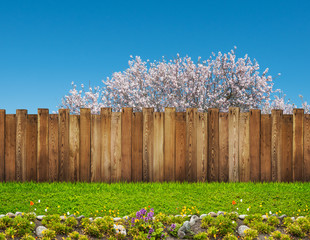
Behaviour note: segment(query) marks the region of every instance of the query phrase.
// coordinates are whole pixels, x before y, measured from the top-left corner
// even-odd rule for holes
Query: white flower
[[[248,211],[251,209],[247,208],[247,212]]]
[[[272,214],[271,210],[270,212],[269,210],[269,214]]]
[[[36,211],[36,208],[33,210]]]
[[[236,221],[232,221],[233,225],[235,222]]]
[[[68,213],[67,211],[67,215],[70,215],[69,211]]]
[[[240,199],[240,203],[241,202],[244,200]]]
[[[47,209],[45,209],[45,212],[47,212]]]
[[[33,224],[33,222],[30,222],[30,224]]]
[[[235,209],[240,210],[238,208]]]
[[[40,203],[40,200],[38,200],[38,203]]]

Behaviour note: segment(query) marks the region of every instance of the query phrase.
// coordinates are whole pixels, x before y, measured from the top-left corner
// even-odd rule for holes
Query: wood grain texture
[[[15,169],[16,149],[16,115],[14,114],[7,114],[5,120],[5,181],[15,181]]]
[[[59,125],[58,130],[59,130],[58,134],[59,164],[59,181],[69,181],[69,166],[70,162],[69,155],[70,148],[69,143],[69,117],[70,119],[69,113],[69,109],[59,109],[58,117]]]
[[[271,126],[272,124],[271,119],[271,115],[269,114],[265,114],[261,115],[261,137],[260,141],[261,149],[261,155],[260,153],[261,159],[261,170],[260,168],[261,176],[261,181],[266,182],[267,182],[271,181]]]
[[[5,118],[6,112],[4,109],[0,109],[0,182],[1,182],[5,180]]]
[[[122,154],[122,164],[121,171],[122,181],[125,181],[130,182],[132,178],[131,174],[132,168],[131,164],[132,160],[132,135],[131,137],[132,131],[132,115],[133,109],[131,108],[123,108],[122,111],[122,115],[121,119],[122,123],[121,143],[122,149],[121,148]]]
[[[59,128],[58,126],[59,122],[58,118],[58,114],[50,114],[49,117],[49,181],[58,181],[59,177],[59,145],[58,140],[59,142],[59,135],[58,137],[59,132]]]
[[[219,110],[210,108],[208,111],[208,165],[207,169],[208,175],[208,181],[218,181],[219,179]]]
[[[177,112],[176,115],[176,161],[175,176],[175,180],[181,182],[186,180],[186,129],[186,113],[184,112]]]
[[[197,115],[197,132],[196,130],[197,138],[197,167],[197,171],[196,169],[197,175],[197,181],[201,182],[205,182],[207,179],[207,169],[208,149],[208,128],[207,113],[202,112],[198,112]]]
[[[304,152],[303,145],[303,128],[304,114],[304,110],[302,109],[294,109],[293,112],[293,180],[296,181],[302,181],[304,180],[303,173],[303,158],[304,160],[303,153]]]
[[[121,168],[122,164],[121,159],[122,155],[121,154],[121,113],[119,112],[113,112],[111,118],[111,182],[117,182],[121,181]]]
[[[160,182],[164,181],[164,119],[165,113],[161,112],[154,112],[154,141],[153,162],[153,181]]]
[[[261,178],[260,173],[261,166],[260,153],[260,139],[261,115],[261,111],[258,109],[251,109],[250,112],[249,126],[250,156],[250,180],[254,182],[258,182]]]
[[[281,177],[282,153],[282,121],[283,111],[281,110],[272,110],[271,119],[272,117],[272,127],[271,148],[271,180],[274,181],[280,181]]]
[[[16,180],[19,181],[26,181],[26,137],[27,117],[27,110],[23,109],[20,109],[16,110],[16,167]]]
[[[304,114],[304,142],[303,140],[304,146],[304,160],[303,164],[304,174],[304,181],[310,182],[310,114]]]
[[[37,123],[38,116],[35,114],[29,114],[27,117],[26,138],[26,181],[37,181],[37,126],[38,128]]]
[[[291,182],[292,180],[292,155],[293,141],[292,143],[293,135],[293,119],[292,115],[283,115],[282,126],[282,160],[281,165],[281,182]]]
[[[220,114],[219,112],[219,181],[222,182],[228,182],[229,178],[229,161],[228,163],[229,155],[229,139],[228,118],[228,113],[221,112]]]
[[[190,182],[194,182],[197,181],[197,120],[198,116],[197,108],[187,108],[186,111],[186,180]]]
[[[230,107],[229,110],[228,120],[229,122],[229,181],[231,182],[235,182],[239,181],[239,129],[239,125],[240,109],[235,107]]]
[[[101,120],[100,115],[92,115],[91,118],[91,182],[100,182],[101,180],[101,134]]]
[[[143,108],[142,113],[143,111],[143,162],[142,167],[143,171],[142,180],[145,181],[150,182],[152,181],[153,163],[153,115],[154,109],[152,108]]]
[[[38,122],[37,153],[37,181],[42,182],[44,182],[48,181],[48,168],[49,170],[48,161],[49,154],[48,145],[48,136],[49,136],[48,132],[49,114],[49,110],[47,109],[38,109]]]
[[[176,109],[174,108],[165,108],[164,123],[165,128],[164,131],[164,177],[165,181],[175,181],[175,169],[176,159],[175,161],[176,156],[175,147],[176,147],[175,143],[176,131],[176,122],[175,124]]]
[[[250,181],[250,150],[249,121],[249,112],[242,112],[244,113],[240,113],[239,126],[239,181],[245,182]]]
[[[143,162],[143,113],[141,112],[134,112],[132,118],[132,175],[132,181],[137,182],[138,182],[142,181],[143,169],[142,170]]]
[[[87,108],[83,108],[81,109],[80,110],[80,166],[80,172],[79,176],[81,181],[90,182],[90,168],[91,158],[90,154],[91,154],[90,150],[91,146],[91,110]]]
[[[112,182],[111,181],[111,123],[112,109],[110,108],[101,108],[101,145],[102,143],[101,150],[101,171],[102,181],[108,183]]]
[[[69,181],[79,181],[79,173],[80,165],[79,167],[80,161],[80,116],[78,115],[70,115],[69,118],[69,159],[68,164],[69,162],[68,169],[69,172],[68,177]]]

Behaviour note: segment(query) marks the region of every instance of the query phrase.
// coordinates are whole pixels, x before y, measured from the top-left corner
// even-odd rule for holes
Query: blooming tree
[[[259,71],[259,65],[254,58],[253,62],[246,54],[243,58],[237,58],[234,49],[229,52],[224,54],[220,52],[215,56],[214,52],[208,60],[202,61],[200,57],[196,63],[188,56],[181,58],[178,54],[175,59],[167,61],[164,57],[161,61],[148,62],[150,61],[144,61],[138,56],[129,60],[129,66],[124,72],[114,72],[111,78],[107,78],[102,87],[98,87],[85,89],[83,85],[81,90],[77,90],[76,84],[72,83],[73,87],[68,94],[63,98],[62,103],[59,107],[70,109],[71,113],[78,113],[80,108],[90,108],[93,113],[99,113],[101,107],[112,107],[114,111],[119,111],[123,107],[131,107],[136,111],[141,111],[143,107],[152,107],[157,111],[163,111],[165,107],[174,107],[179,111],[183,111],[187,108],[191,107],[196,108],[200,111],[205,111],[209,108],[218,108],[222,111],[227,111],[229,107],[240,107],[242,111],[246,111],[252,108],[261,108],[264,113],[269,112],[274,108],[283,109],[285,113],[290,113],[295,106],[285,100],[285,95],[279,96],[274,95],[274,100],[271,102],[271,95],[280,90],[273,90],[273,80],[272,76],[268,75],[268,68],[261,73]],[[304,102],[303,107],[307,110],[309,110],[308,104]]]

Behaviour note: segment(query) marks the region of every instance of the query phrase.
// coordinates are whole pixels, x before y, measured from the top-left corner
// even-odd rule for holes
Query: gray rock
[[[189,224],[190,222],[190,226],[193,226],[199,218],[198,216],[194,215],[191,217]]]
[[[263,220],[267,220],[268,218],[268,216],[266,215],[262,215]]]
[[[67,218],[65,216],[61,215],[60,217],[61,221],[63,221]]]
[[[284,214],[280,216],[277,218],[281,220],[283,219],[288,216]]]
[[[217,213],[218,217],[219,215],[223,215],[224,217],[224,212],[222,211],[218,211]]]
[[[102,217],[96,217],[95,220],[98,219],[102,219]]]
[[[84,218],[86,217],[83,215],[80,216],[76,218],[78,221],[79,221]]]
[[[208,215],[210,215],[212,217],[217,217],[217,214],[213,212],[209,212]]]
[[[37,220],[42,221],[45,216],[46,215],[38,215],[36,218]]]
[[[295,217],[291,217],[292,220],[295,221]]]
[[[5,215],[3,214],[1,214],[0,217],[1,218],[5,217]]]
[[[179,239],[183,239],[186,235],[185,232],[184,232],[179,229],[178,232],[178,237]]]
[[[201,216],[200,214],[200,219],[202,219],[208,215],[206,214],[202,214]]]
[[[186,230],[185,226],[181,226],[179,229],[179,231],[183,231],[185,234]]]
[[[77,217],[73,214],[72,214],[69,216],[67,217],[72,217],[76,218]]]
[[[93,217],[89,218],[90,222],[93,222],[93,218],[91,218]]]
[[[240,225],[238,229],[238,234],[242,237],[246,236],[245,235],[245,230],[249,229],[249,227],[245,225]]]
[[[18,216],[22,216],[23,215],[22,212],[16,212],[15,215]]]
[[[39,226],[35,229],[37,230],[35,231],[37,236],[39,237],[43,237],[43,233],[42,232],[47,229],[47,228],[43,226]]]
[[[10,212],[5,215],[8,216],[11,218],[15,218],[16,216],[16,215]]]
[[[299,216],[299,218],[298,216],[296,220],[300,219],[301,218],[306,218],[303,216]]]
[[[114,220],[112,221],[115,221],[116,222],[121,220],[123,218],[117,217],[112,219]]]
[[[245,214],[242,215],[239,215],[239,219],[242,220],[244,220],[246,216],[249,216]]]
[[[184,228],[185,226],[186,231],[190,231],[191,226],[189,221],[185,221],[183,224]]]

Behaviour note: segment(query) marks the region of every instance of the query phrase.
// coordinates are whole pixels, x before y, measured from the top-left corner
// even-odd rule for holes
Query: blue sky
[[[37,113],[37,108],[49,108],[51,112],[56,110],[63,96],[69,92],[72,80],[78,85],[82,84],[101,85],[101,81],[116,71],[122,71],[127,68],[130,55],[139,55],[143,59],[160,60],[162,56],[173,58],[179,52],[181,56],[188,55],[195,59],[199,56],[206,60],[214,52],[227,52],[237,45],[237,55],[241,57],[248,53],[251,58],[256,58],[263,70],[268,66],[272,75],[282,74],[275,82],[275,87],[282,89],[293,102],[300,103],[298,95],[302,94],[310,103],[310,1],[235,1],[103,1],[86,1],[33,0],[29,1],[19,0],[7,1],[1,0],[0,8],[0,109],[6,109],[7,113],[15,113],[16,109],[28,109],[28,113]]]

